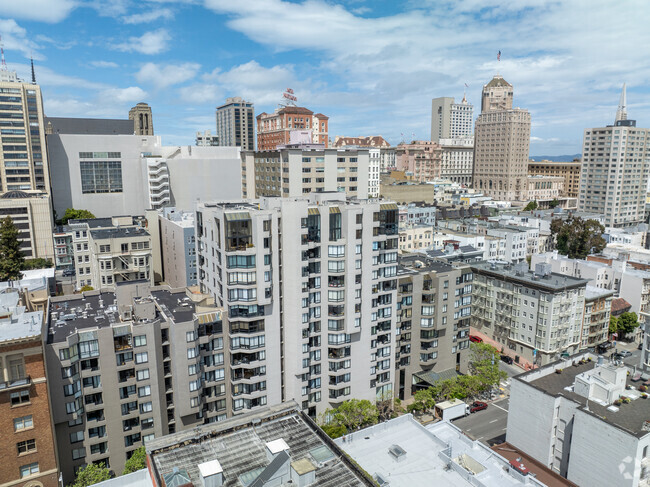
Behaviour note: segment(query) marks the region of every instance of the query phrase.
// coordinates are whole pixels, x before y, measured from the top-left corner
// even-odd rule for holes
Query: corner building
[[[264,198],[254,201],[199,203],[196,212],[199,281],[202,291],[211,294],[229,316],[231,348],[240,339],[239,351],[231,350],[231,359],[249,369],[266,366],[268,404],[295,399],[312,417],[351,398],[374,400],[379,396],[392,395],[395,369],[394,344],[397,284],[398,210],[394,203],[347,200],[337,193],[312,194],[307,198]],[[242,402],[243,409],[251,409],[262,404],[253,397]]]

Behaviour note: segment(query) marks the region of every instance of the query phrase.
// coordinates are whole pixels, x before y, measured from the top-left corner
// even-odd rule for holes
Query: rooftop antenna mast
[[[0,66],[0,70],[7,71],[8,69],[5,59],[4,51],[1,36],[0,37],[0,59],[1,57]]]
[[[288,106],[296,106],[297,99],[292,88],[287,88],[283,94],[282,93],[282,98],[279,104],[279,108],[284,108]]]
[[[33,58],[33,54],[30,54],[31,68],[32,84],[36,84],[36,80],[34,66]]]

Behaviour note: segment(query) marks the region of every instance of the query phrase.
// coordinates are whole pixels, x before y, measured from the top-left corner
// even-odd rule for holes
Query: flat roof
[[[80,118],[48,117],[44,117],[44,122],[45,126],[51,125],[53,135],[72,134],[79,135],[83,134],[96,135],[135,135],[134,121],[129,119],[102,119]]]
[[[41,336],[41,329],[43,321],[43,311],[27,312],[24,306],[19,306],[19,293],[12,289],[8,289],[0,293],[0,328],[0,343],[19,340],[35,338]]]
[[[590,300],[594,300],[600,298],[614,295],[614,291],[606,289],[599,288],[595,286],[587,285],[585,293],[585,299],[589,301]]]
[[[408,414],[339,438],[334,441],[367,472],[373,476],[379,476],[390,483],[391,487],[439,486],[464,487],[475,483],[466,481],[466,476],[475,477],[476,485],[502,487],[528,485],[506,472],[509,462],[479,442],[470,439],[451,423],[445,421],[434,423],[425,428]],[[444,457],[451,446],[451,458]]]
[[[118,238],[137,237],[146,237],[150,236],[149,232],[145,229],[132,227],[117,227],[113,228],[108,228],[89,231],[94,239],[97,240]]]
[[[554,292],[586,286],[589,280],[577,278],[556,273],[552,273],[548,276],[533,278],[536,274],[529,270],[518,276],[516,265],[483,261],[485,262],[474,262],[469,264],[473,269],[481,274],[515,282],[531,287]]]

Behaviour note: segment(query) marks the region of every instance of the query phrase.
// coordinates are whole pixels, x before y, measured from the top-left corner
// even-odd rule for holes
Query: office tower
[[[581,167],[581,162],[577,160],[570,162],[557,162],[544,160],[540,161],[536,161],[530,160],[528,166],[528,174],[531,176],[545,176],[560,177],[564,179],[564,185],[562,190],[560,196],[571,198],[578,198],[579,194],[579,187]]]
[[[184,290],[173,290],[166,286],[152,288],[146,280],[118,283],[114,292],[96,291],[50,298],[48,318],[46,323],[47,337],[45,343],[50,394],[60,468],[66,485],[73,481],[76,469],[92,462],[104,462],[113,472],[121,473],[127,460],[136,449],[151,439],[226,418],[230,414],[231,374],[223,348],[226,342],[220,312],[207,296]]]
[[[0,152],[0,192],[38,190],[50,194],[49,168],[46,150],[42,99],[40,87],[33,76],[31,83],[18,78],[15,71],[8,71],[3,56],[0,68],[0,144],[3,148]]]
[[[472,133],[473,111],[473,105],[469,104],[464,94],[461,103],[455,103],[453,97],[443,97],[432,99],[431,132],[431,141],[437,142],[441,139],[453,139],[461,137],[469,137]]]
[[[523,363],[545,365],[551,362],[560,354],[574,354],[580,349],[587,280],[552,273],[550,264],[537,264],[534,271],[529,270],[527,262],[521,262],[515,265],[490,262],[471,263],[473,273],[472,328],[508,351]]]
[[[474,148],[474,138],[470,136],[464,136],[455,138],[443,139],[439,139],[438,143],[441,149],[440,174],[441,178],[465,185],[471,185],[472,181]]]
[[[369,193],[371,189],[379,189],[369,184],[379,176],[377,171],[370,172],[370,163],[369,148],[351,149],[333,149],[317,148],[298,144],[298,145],[277,150],[242,152],[242,194],[244,198],[253,199],[263,196],[298,197],[311,193],[336,192],[344,193],[349,197],[365,199],[377,192]]]
[[[650,129],[636,128],[636,120],[627,119],[626,89],[624,84],[614,124],[605,127],[585,129],[584,134],[582,163],[578,204],[579,210],[605,214],[605,226],[620,227],[631,226],[644,221],[645,205],[650,166]]]
[[[2,439],[0,467],[0,485],[6,486],[19,485],[41,485],[45,487],[58,487],[58,474],[50,407],[48,397],[48,386],[41,333],[44,311],[27,312],[18,291],[12,287],[0,293],[0,424],[2,428]]]
[[[474,166],[473,187],[495,199],[509,201],[526,201],[528,182],[527,183],[531,118],[527,110],[513,107],[513,86],[497,75],[483,87],[482,110],[476,121],[474,149]]]
[[[265,368],[265,392],[259,392],[256,378],[251,378],[247,395],[237,400],[236,410],[249,409],[264,403],[294,400],[313,417],[352,398],[372,400],[393,393],[395,317],[397,291],[398,211],[395,203],[347,200],[343,194],[325,193],[302,198],[265,198],[250,202],[198,203],[196,213],[198,265],[201,290],[214,296],[217,304],[227,312],[231,336],[230,355],[235,374]]]
[[[270,114],[265,112],[257,115],[257,151],[263,151],[274,150],[291,142],[291,133],[296,131],[307,132],[312,144],[322,144],[325,148],[329,147],[328,129],[329,117],[321,113],[315,113],[307,108],[290,105],[281,108]]]
[[[70,220],[65,230],[71,238],[76,274],[76,290],[88,286],[97,289],[112,288],[119,283],[125,281],[148,280],[153,284],[154,278],[152,267],[152,240],[150,234],[142,227],[143,221],[130,216],[76,220]]]
[[[240,97],[232,97],[226,99],[226,103],[216,108],[216,134],[219,146],[239,147],[243,150],[254,150],[254,106],[252,102],[245,101]]]
[[[141,102],[129,110],[129,119],[133,121],[133,135],[142,135],[153,136],[154,134],[152,115],[151,107],[147,103]]]
[[[469,340],[472,284],[473,276],[470,266],[462,263],[449,264],[420,254],[407,254],[401,257],[398,273],[397,318],[396,369],[396,396],[403,400],[411,398],[413,394],[434,384],[437,380],[455,377],[458,372],[466,373],[469,354]]]

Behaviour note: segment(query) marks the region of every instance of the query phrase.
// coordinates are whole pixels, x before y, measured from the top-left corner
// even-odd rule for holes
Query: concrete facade
[[[55,258],[53,243],[53,234],[52,229],[54,224],[52,215],[50,194],[38,191],[12,191],[0,194],[0,219],[10,217],[19,231],[18,238],[21,250],[26,259],[42,258],[49,259],[54,262]]]
[[[153,136],[154,134],[152,112],[151,107],[146,103],[142,102],[131,108],[129,112],[129,119],[133,121],[134,128],[133,134],[141,136]]]
[[[579,197],[579,189],[581,165],[580,161],[566,162],[557,162],[544,160],[540,161],[536,161],[530,160],[528,164],[528,174],[531,176],[545,176],[560,177],[564,178],[564,186],[560,194],[561,196],[575,198]]]
[[[159,225],[163,278],[164,282],[173,288],[179,288],[197,285],[196,247],[195,236],[194,213],[178,211],[174,208],[164,208],[159,215]]]
[[[255,143],[254,104],[239,97],[227,98],[225,104],[216,108],[216,136],[218,140],[218,146],[239,147],[243,150],[255,150]]]
[[[441,139],[437,140],[441,147],[441,178],[469,186],[472,184],[474,149],[474,137],[470,136],[455,138]]]
[[[423,225],[407,223],[399,225],[399,250],[410,252],[421,249],[427,249],[433,246],[434,242],[434,227],[427,225]]]
[[[440,178],[441,174],[441,148],[438,143],[427,141],[415,141],[410,144],[399,144],[396,148],[396,164],[397,170],[407,172],[411,174],[414,181],[425,182]]]
[[[431,141],[438,142],[442,139],[453,139],[472,135],[473,113],[473,105],[469,104],[464,96],[460,104],[455,103],[453,97],[443,97],[432,99],[431,132]]]

